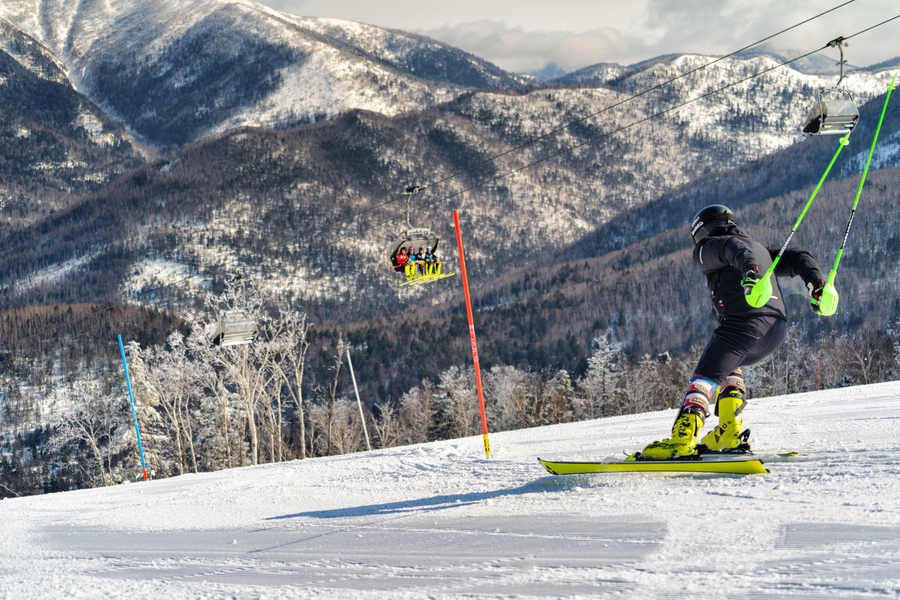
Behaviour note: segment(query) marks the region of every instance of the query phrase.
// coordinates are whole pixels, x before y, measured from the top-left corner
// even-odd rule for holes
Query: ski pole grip
[[[769,272],[763,278],[758,281],[753,287],[750,294],[745,297],[749,305],[754,308],[758,308],[764,306],[768,301],[771,298],[773,290]]]
[[[819,313],[824,316],[830,316],[836,313],[839,299],[839,295],[831,281],[828,281],[824,287],[819,302]]]

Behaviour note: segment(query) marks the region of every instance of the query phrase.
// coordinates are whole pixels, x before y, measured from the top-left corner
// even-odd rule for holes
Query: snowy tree
[[[588,360],[588,368],[583,378],[579,380],[578,384],[582,393],[584,414],[588,418],[595,418],[614,413],[615,392],[619,375],[617,371],[618,352],[613,344],[609,341],[608,337],[599,337],[592,340],[593,351]]]
[[[559,370],[546,387],[544,394],[545,399],[543,403],[542,415],[545,423],[561,423],[570,422],[575,419],[575,393],[569,374],[566,370]]]
[[[154,403],[167,424],[171,441],[173,445],[179,474],[183,474],[189,469],[194,472],[198,472],[198,461],[194,441],[194,430],[198,421],[196,414],[196,406],[192,406],[197,400],[201,391],[194,367],[187,354],[181,333],[174,332],[169,335],[168,348],[157,346],[149,348],[141,353],[142,371],[143,380],[155,402]]]
[[[300,458],[306,458],[306,437],[304,408],[302,387],[306,362],[306,356],[311,344],[309,334],[311,327],[306,314],[301,312],[281,309],[281,318],[283,325],[282,335],[283,351],[282,360],[275,362],[274,366],[296,407],[298,424],[300,429],[299,436]]]
[[[386,448],[396,446],[400,440],[403,432],[402,425],[398,409],[390,403],[379,403],[374,406],[378,416],[374,420],[373,426],[375,435],[380,442],[380,448]]]
[[[484,376],[484,396],[491,430],[503,431],[532,426],[537,423],[536,376],[511,366],[493,366]]]
[[[334,379],[327,400],[328,404],[327,419],[325,425],[326,447],[326,455],[331,455],[332,451],[332,442],[335,438],[334,430],[335,416],[335,408],[337,396],[337,389],[342,365],[345,354],[349,348],[349,343],[345,341],[340,335],[338,341],[336,348],[336,355],[333,368],[334,372]]]
[[[365,450],[365,443],[360,415],[356,402],[347,397],[340,397],[329,407],[330,431],[331,437],[327,448],[330,453],[343,454]]]
[[[401,415],[404,424],[401,442],[407,444],[414,444],[428,441],[434,409],[434,398],[436,391],[434,383],[426,378],[420,386],[414,387],[402,395],[399,401],[401,409]]]
[[[260,464],[262,456],[260,434],[267,435],[267,444],[271,461],[278,460],[284,433],[279,430],[280,416],[273,413],[272,406],[273,396],[280,393],[281,374],[273,365],[283,354],[283,344],[280,338],[284,325],[266,316],[263,310],[264,298],[256,286],[242,280],[232,280],[221,295],[208,297],[207,305],[213,309],[217,321],[227,319],[228,313],[239,312],[243,317],[259,323],[263,334],[253,343],[217,348],[206,355],[213,361],[215,367],[222,370],[226,388],[239,397],[250,444],[249,452],[251,464]]]
[[[60,451],[65,448],[71,448],[77,458],[80,446],[87,446],[92,460],[81,465],[95,485],[110,485],[113,481],[111,474],[113,470],[115,456],[133,449],[133,438],[130,434],[130,412],[122,389],[105,391],[101,383],[95,380],[79,379],[58,390],[56,400],[60,411],[51,426],[54,432],[49,445],[49,450]]]
[[[455,365],[441,373],[436,393],[432,400],[432,420],[428,434],[429,440],[454,439],[468,436],[477,433],[480,413],[475,382],[474,367],[461,369]]]

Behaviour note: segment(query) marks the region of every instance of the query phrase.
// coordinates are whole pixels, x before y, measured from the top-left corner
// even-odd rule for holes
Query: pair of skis
[[[576,461],[550,461],[538,459],[548,472],[554,475],[563,475],[597,473],[650,472],[733,474],[764,474],[769,472],[761,459],[752,455],[749,450],[745,452],[704,453],[664,460],[652,460],[640,458],[639,453],[621,461],[584,462]],[[783,458],[797,456],[798,452],[787,452],[777,454]]]
[[[637,453],[622,461],[585,462],[553,461],[538,459],[548,472],[554,475],[562,475],[596,473],[649,472],[703,473],[726,474],[760,474],[769,473],[762,460],[751,456],[747,453],[720,453],[698,454],[673,459],[659,460],[642,459]]]

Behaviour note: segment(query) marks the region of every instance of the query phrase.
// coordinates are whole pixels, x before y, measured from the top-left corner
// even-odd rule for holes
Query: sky
[[[691,52],[714,54],[728,54],[848,1],[843,0],[676,0],[559,0],[555,2],[531,0],[457,0],[453,2],[413,2],[406,0],[260,0],[264,5],[296,15],[336,18],[418,33],[451,44],[514,72],[536,72],[551,63],[568,72],[605,61],[628,65],[665,54]],[[806,52],[820,48],[839,36],[849,37],[887,19],[900,15],[900,4],[895,0],[852,0],[849,4],[771,41],[773,50]],[[866,66],[900,56],[900,18],[851,40],[844,56],[851,65]],[[838,61],[837,50],[830,50],[834,57]]]
[[[489,600],[516,598],[679,598],[711,600],[855,600],[900,597],[900,381],[751,400],[742,415],[756,455],[770,472],[743,476],[616,474],[550,476],[536,460],[622,460],[624,448],[636,449],[670,431],[675,409],[490,434],[491,458],[485,458],[482,436],[161,479],[144,482],[137,471],[130,484],[0,500],[0,598],[22,600],[69,598],[186,599]]]

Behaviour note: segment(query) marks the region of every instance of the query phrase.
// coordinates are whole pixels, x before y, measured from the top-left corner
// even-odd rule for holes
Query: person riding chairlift
[[[418,264],[418,272],[423,275],[425,274],[426,264],[425,255],[425,251],[424,247],[419,247],[419,251],[416,255],[416,261]]]
[[[431,275],[435,275],[435,266],[437,262],[436,256],[433,252],[431,247],[427,247],[425,253],[424,258],[426,266],[426,274]]]
[[[404,269],[409,259],[405,248],[402,247],[396,257],[396,269],[399,270]]]

